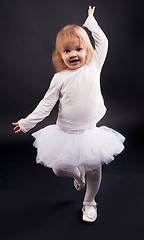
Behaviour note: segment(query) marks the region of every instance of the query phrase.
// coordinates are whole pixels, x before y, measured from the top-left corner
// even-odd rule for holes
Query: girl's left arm
[[[83,26],[84,27],[88,28],[91,32],[94,39],[95,44],[95,48],[96,58],[97,64],[100,70],[102,70],[101,69],[103,65],[107,54],[108,48],[108,40],[106,36],[98,24],[93,15],[94,13],[95,7],[91,8],[91,6],[89,6],[88,12],[88,16]]]

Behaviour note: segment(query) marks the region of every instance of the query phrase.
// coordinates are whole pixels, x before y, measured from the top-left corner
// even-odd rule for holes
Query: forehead
[[[79,47],[83,45],[79,38],[78,37],[68,38],[67,37],[62,40],[64,41],[61,41],[61,48],[64,49],[68,47]]]
[[[65,47],[63,46],[74,45],[80,45],[80,41],[79,38],[75,37],[71,38],[64,38],[62,42],[62,46]]]

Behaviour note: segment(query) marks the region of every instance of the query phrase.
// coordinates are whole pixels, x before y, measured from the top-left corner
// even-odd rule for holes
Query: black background
[[[144,118],[143,103],[143,35],[143,12],[142,1],[108,0],[95,1],[81,0],[66,1],[50,0],[0,0],[0,7],[0,59],[1,69],[0,73],[1,107],[1,112],[0,116],[1,124],[0,138],[1,146],[0,193],[0,217],[1,221],[0,230],[0,239],[16,240],[31,239],[47,239],[48,237],[68,239],[78,238],[85,239],[90,236],[95,238],[102,239],[106,237],[113,239],[142,239],[143,218],[144,210],[143,204],[144,200],[143,187],[143,122]],[[27,116],[36,106],[47,90],[54,72],[51,60],[51,56],[55,45],[55,38],[58,31],[67,24],[74,24],[82,25],[86,19],[88,5],[96,5],[95,17],[109,39],[109,49],[107,58],[102,72],[101,79],[102,90],[107,108],[107,113],[98,125],[106,125],[120,132],[126,137],[125,150],[116,160],[108,166],[103,166],[103,181],[97,199],[99,207],[99,218],[94,224],[86,224],[81,221],[81,209],[84,192],[78,193],[73,188],[72,179],[68,179],[55,177],[51,170],[35,164],[36,150],[32,147],[33,139],[30,134],[44,126],[55,123],[57,111],[57,104],[49,117],[39,124],[27,134],[20,134],[16,136],[13,132],[11,123]]]

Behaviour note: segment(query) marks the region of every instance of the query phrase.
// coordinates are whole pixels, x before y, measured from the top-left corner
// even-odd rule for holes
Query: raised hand
[[[12,123],[13,126],[14,124],[15,128],[12,130],[14,130],[16,134],[20,132],[23,132],[20,127],[17,121],[16,123]]]
[[[90,6],[89,5],[88,12],[88,16],[92,14],[93,16],[95,9],[95,5],[93,8]]]
[[[90,6],[89,5],[88,12],[88,16],[91,15],[93,15],[95,10],[95,5],[93,8]],[[84,23],[82,27],[84,28],[85,27]]]

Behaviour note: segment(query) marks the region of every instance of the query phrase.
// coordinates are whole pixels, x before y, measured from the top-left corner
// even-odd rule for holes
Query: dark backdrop
[[[98,125],[106,125],[119,131],[126,137],[125,150],[115,162],[104,168],[104,176],[98,200],[102,205],[100,220],[95,226],[99,239],[105,239],[106,234],[110,239],[136,239],[140,233],[137,227],[142,227],[143,217],[143,149],[143,122],[144,118],[143,103],[143,90],[144,86],[143,77],[143,14],[142,1],[118,0],[99,0],[95,1],[81,0],[68,1],[64,0],[0,0],[0,61],[1,67],[0,74],[1,110],[0,114],[1,128],[0,134],[1,150],[1,160],[0,181],[1,207],[0,211],[2,223],[0,232],[4,240],[7,236],[9,240],[36,239],[48,239],[50,229],[46,226],[47,217],[50,216],[49,225],[53,234],[58,235],[59,227],[63,225],[62,232],[66,231],[66,227],[72,217],[71,228],[76,223],[75,229],[79,230],[79,223],[72,214],[75,209],[70,202],[62,202],[69,198],[75,201],[76,196],[65,180],[58,180],[49,170],[35,163],[36,150],[32,147],[33,139],[30,133],[46,125],[56,123],[57,104],[49,117],[39,124],[27,134],[20,134],[16,136],[13,132],[11,123],[27,116],[36,106],[47,90],[54,72],[51,57],[55,44],[56,33],[65,25],[74,23],[79,25],[83,24],[87,16],[88,5],[96,5],[95,17],[109,40],[109,49],[107,58],[102,72],[101,79],[102,90],[107,108],[107,113]],[[95,228],[81,225],[82,240],[92,231],[95,235]],[[62,205],[55,205],[56,198]],[[77,195],[77,200],[81,202],[81,195]],[[54,211],[56,218],[51,218]],[[78,212],[78,220],[82,214]],[[49,188],[49,195],[45,190]],[[64,226],[62,221],[61,216],[63,216]],[[53,185],[49,184],[52,179]],[[69,219],[66,224],[65,218]],[[55,203],[52,205],[52,198]],[[75,207],[79,210],[79,205]],[[112,213],[108,211],[114,209]],[[59,209],[63,209],[63,213]]]
[[[68,24],[74,23],[82,25],[87,16],[87,8],[89,4],[96,6],[95,17],[109,39],[109,52],[102,73],[101,80],[102,90],[108,110],[106,115],[100,124],[105,124],[113,127],[127,135],[130,131],[139,130],[142,128],[144,116],[143,111],[143,63],[142,59],[143,55],[143,21],[142,6],[139,0],[136,2],[132,1],[116,0],[89,1],[85,0],[74,1],[42,0],[41,1],[35,0],[2,0],[0,3],[1,33],[1,47],[0,51],[1,69],[0,87],[1,93],[1,132],[0,137],[3,141],[14,140],[15,137],[11,130],[11,122],[16,121],[30,113],[36,106],[45,93],[48,87],[54,72],[51,60],[51,56],[55,45],[55,37],[60,28]],[[48,123],[55,123],[56,109],[42,126]],[[24,138],[19,135],[19,139]]]

